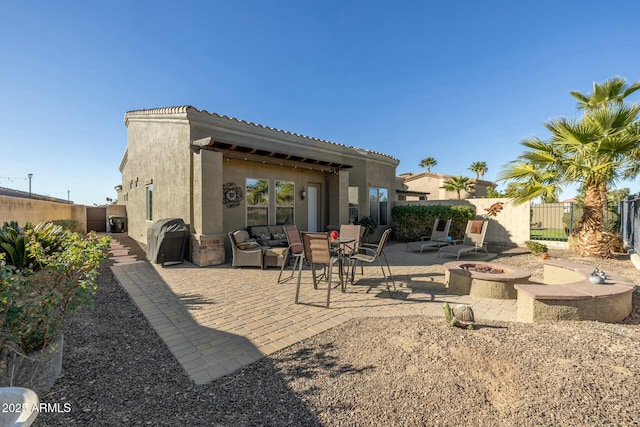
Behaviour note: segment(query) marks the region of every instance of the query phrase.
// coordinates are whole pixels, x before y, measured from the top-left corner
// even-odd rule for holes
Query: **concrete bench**
[[[514,286],[517,291],[517,305],[518,321],[529,322],[552,320],[589,320],[605,322],[618,322],[628,317],[632,310],[632,294],[635,288],[634,284],[630,279],[613,273],[607,273],[607,278],[604,284],[592,284],[589,279],[594,267],[566,260],[545,260],[544,269],[543,284],[519,284]]]

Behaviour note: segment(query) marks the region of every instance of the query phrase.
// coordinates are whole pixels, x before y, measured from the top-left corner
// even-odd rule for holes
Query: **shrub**
[[[65,233],[64,229],[60,226],[49,223],[41,223],[34,227],[31,223],[26,223],[22,229],[17,222],[13,221],[8,223],[6,221],[0,231],[0,253],[5,253],[7,263],[18,268],[33,267],[35,260],[33,256],[27,249],[27,244],[30,238],[40,242],[43,247],[49,251],[54,251],[58,249]]]
[[[548,252],[548,248],[547,245],[537,241],[525,241],[525,244],[531,252],[532,254],[536,255]]]
[[[83,228],[81,223],[77,220],[68,219],[66,220],[56,220],[52,221],[53,224],[62,226],[64,229],[73,232],[81,233],[83,232]]]
[[[368,238],[374,234],[377,228],[378,224],[374,220],[367,216],[363,216],[358,220],[353,222],[354,224],[363,226],[365,230],[363,238],[366,242]]]
[[[467,221],[475,217],[475,211],[473,206],[454,206],[434,205],[432,206],[396,206],[392,209],[391,214],[394,225],[395,238],[400,241],[418,240],[421,236],[430,235],[436,218],[447,220],[452,218],[452,222],[449,234],[455,238],[463,238],[466,227]]]
[[[83,238],[80,234],[65,231],[60,227],[49,223],[40,225],[28,230],[22,229],[29,265],[19,268],[3,262],[0,272],[1,277],[0,302],[5,307],[2,315],[2,337],[11,344],[4,346],[28,354],[43,349],[57,337],[65,319],[82,305],[91,304],[91,297],[96,288],[96,282],[99,264],[107,257],[107,249],[110,241],[109,237],[99,238],[93,232]]]

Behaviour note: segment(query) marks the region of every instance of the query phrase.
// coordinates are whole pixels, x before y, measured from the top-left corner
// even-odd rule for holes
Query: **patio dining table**
[[[349,275],[344,268],[345,244],[353,243],[357,240],[354,238],[339,237],[336,239],[329,239],[330,244],[335,248],[335,254],[337,255],[338,259],[339,272],[340,282],[339,284],[341,287],[342,292],[346,292],[346,287],[345,274]]]

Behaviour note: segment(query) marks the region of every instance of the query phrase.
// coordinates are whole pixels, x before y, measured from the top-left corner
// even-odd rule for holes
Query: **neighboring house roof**
[[[125,114],[124,121],[127,126],[130,120],[133,120],[147,116],[164,117],[169,118],[182,115],[186,119],[200,119],[208,122],[213,121],[217,121],[220,126],[225,126],[239,125],[261,131],[266,131],[269,136],[276,138],[285,138],[295,137],[295,142],[308,141],[316,145],[327,145],[347,151],[343,154],[359,157],[375,158],[377,157],[393,163],[398,164],[399,160],[387,154],[346,145],[330,141],[282,130],[227,116],[209,112],[205,110],[200,110],[191,106],[178,106],[176,107],[171,107],[130,111]],[[121,171],[126,161],[127,153],[125,152],[121,164]],[[223,144],[222,149],[230,149]],[[341,166],[348,167],[348,165],[342,165]]]
[[[408,182],[419,179],[424,178],[430,178],[447,179],[452,177],[455,175],[441,174],[432,172],[428,172],[423,172],[415,173],[409,172],[398,175],[404,182]],[[494,182],[480,179],[476,180],[475,178],[471,177],[474,182],[486,186],[490,186],[495,187],[496,184]]]
[[[39,194],[22,191],[3,187],[0,187],[0,195],[20,198],[30,198],[36,200],[50,201],[53,202],[68,204],[74,202],[66,200]]]

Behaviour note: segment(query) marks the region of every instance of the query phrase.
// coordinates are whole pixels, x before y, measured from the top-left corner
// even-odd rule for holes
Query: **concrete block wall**
[[[0,226],[5,222],[16,220],[22,226],[27,222],[34,224],[46,221],[61,220],[76,220],[82,225],[83,231],[86,231],[86,207],[82,205],[68,204],[6,196],[0,196]]]

